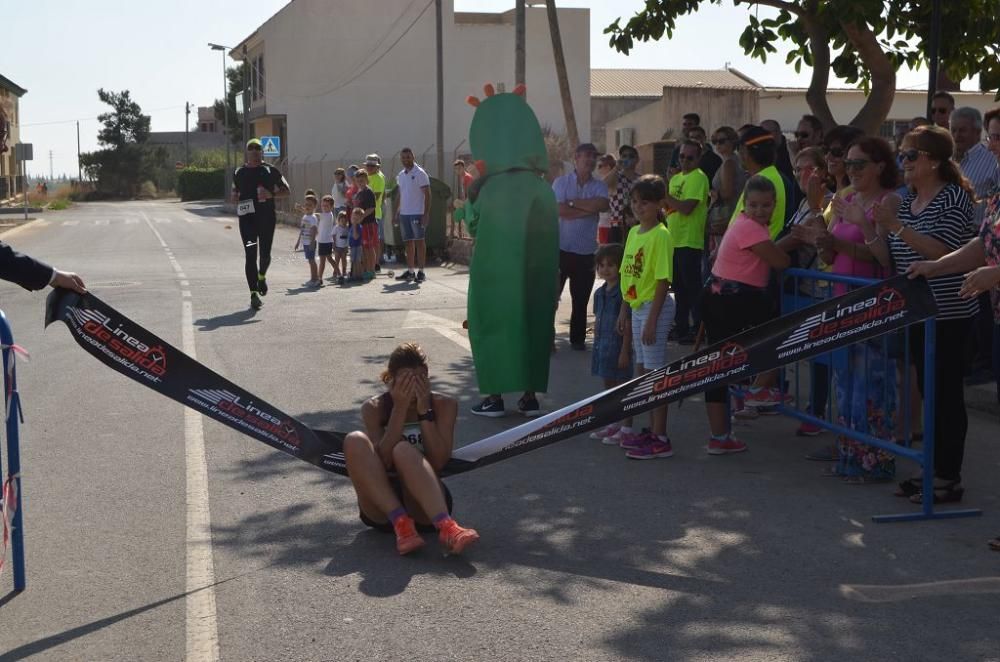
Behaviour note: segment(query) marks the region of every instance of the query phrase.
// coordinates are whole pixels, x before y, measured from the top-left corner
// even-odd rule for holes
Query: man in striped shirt
[[[974,210],[973,229],[977,233],[982,223],[987,199],[1000,185],[1000,169],[996,158],[988,149],[982,141],[983,120],[979,111],[971,107],[960,107],[952,112],[950,120],[950,128],[955,144],[955,159],[958,163],[963,174],[973,184],[976,200]]]

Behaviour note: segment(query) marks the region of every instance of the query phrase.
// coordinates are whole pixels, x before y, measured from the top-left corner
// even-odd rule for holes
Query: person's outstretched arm
[[[16,251],[4,242],[0,241],[0,279],[13,282],[30,291],[42,289],[48,285],[70,289],[82,294],[86,292],[86,288],[81,278],[73,273],[61,271],[31,257]]]

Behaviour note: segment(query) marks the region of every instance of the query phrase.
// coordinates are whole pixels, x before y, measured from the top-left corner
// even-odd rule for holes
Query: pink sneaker
[[[783,404],[784,400],[780,389],[774,388],[755,388],[751,387],[747,393],[744,402],[746,406],[761,407],[768,407]]]
[[[630,459],[645,460],[659,458],[671,457],[673,453],[669,438],[665,442],[655,435],[651,434],[644,435],[646,443],[639,447],[627,451],[625,455]]]
[[[627,451],[636,449],[641,447],[646,444],[648,432],[643,431],[638,433],[622,434],[618,443],[619,447]]]
[[[727,439],[720,441],[710,437],[707,449],[708,454],[719,455],[737,453],[746,451],[749,448],[743,442],[730,435]]]
[[[591,439],[602,440],[606,438],[614,436],[619,430],[621,426],[617,424],[611,424],[603,428],[593,432],[589,435]]]
[[[627,432],[624,428],[620,428],[612,435],[607,436],[602,439],[602,443],[605,445],[619,446],[621,442],[624,438],[633,434],[630,428]]]
[[[815,437],[825,432],[824,428],[812,423],[806,422],[802,422],[796,432],[796,436],[803,437]]]

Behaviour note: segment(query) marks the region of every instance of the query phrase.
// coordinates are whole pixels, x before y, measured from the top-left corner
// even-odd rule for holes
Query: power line
[[[99,117],[88,117],[84,118],[80,118],[43,122],[23,124],[18,125],[21,127],[42,126],[79,122],[77,121],[98,121]],[[166,110],[172,110],[185,107],[182,105],[175,106],[171,106],[149,109],[143,112],[148,113]]]

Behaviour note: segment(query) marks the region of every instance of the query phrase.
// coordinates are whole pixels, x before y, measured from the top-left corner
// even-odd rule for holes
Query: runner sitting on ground
[[[232,200],[237,206],[240,233],[245,252],[245,272],[251,295],[251,307],[256,310],[263,306],[259,297],[267,294],[266,273],[271,261],[271,248],[276,224],[275,199],[289,196],[289,185],[278,169],[262,161],[262,146],[260,140],[253,138],[246,143],[246,163],[234,172]],[[258,269],[258,247],[260,260]]]
[[[437,474],[451,457],[457,410],[456,399],[430,391],[426,353],[415,343],[404,343],[394,350],[381,377],[389,390],[363,403],[361,412],[366,432],[355,431],[346,436],[343,447],[349,475],[357,494],[361,521],[378,531],[395,531],[397,552],[407,554],[423,546],[425,542],[418,532],[438,530],[440,542],[449,553],[457,554],[480,538],[476,530],[460,527],[450,515],[452,502],[450,493]]]

